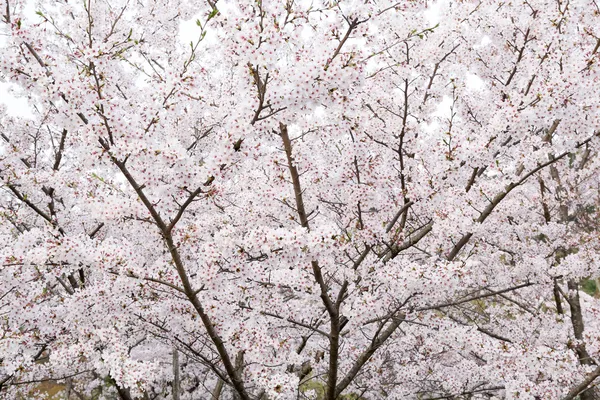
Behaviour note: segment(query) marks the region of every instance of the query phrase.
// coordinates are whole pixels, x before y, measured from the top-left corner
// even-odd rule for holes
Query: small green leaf
[[[587,279],[583,281],[581,286],[583,291],[589,295],[592,296],[596,295],[596,294],[598,290],[596,281],[593,279]]]

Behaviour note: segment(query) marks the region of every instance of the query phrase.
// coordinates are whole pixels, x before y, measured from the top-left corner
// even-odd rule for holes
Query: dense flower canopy
[[[40,382],[57,381],[71,397],[139,399],[512,399],[598,399],[594,381],[600,374],[599,300],[581,291],[582,282],[593,283],[599,263],[600,156],[600,7],[595,0],[458,1],[192,0],[41,0],[34,5],[20,0],[2,0],[0,74],[31,107],[31,116],[18,117],[0,109],[0,399],[44,396]]]

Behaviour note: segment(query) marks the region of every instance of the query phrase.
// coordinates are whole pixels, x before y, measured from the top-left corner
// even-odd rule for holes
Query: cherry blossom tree
[[[32,117],[16,117],[0,109],[0,261],[0,399],[43,397],[40,382],[58,382],[67,398],[212,399],[599,399],[600,366],[600,301],[581,291],[581,280],[597,275],[599,262],[600,146],[600,6],[595,0],[453,1],[345,1],[85,0],[81,2],[2,0],[0,73],[31,106]]]

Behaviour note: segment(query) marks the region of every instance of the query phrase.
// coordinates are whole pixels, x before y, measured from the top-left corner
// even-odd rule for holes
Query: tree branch
[[[593,381],[600,375],[600,365],[592,372],[585,377],[579,384],[572,388],[562,400],[572,400],[574,399],[588,388]]]
[[[279,315],[269,312],[265,311],[261,311],[260,313],[267,316],[273,317],[278,319],[283,320],[310,330],[318,333],[328,338],[329,338],[329,334],[317,328],[305,323],[298,321],[295,320],[291,318],[285,318]]]
[[[491,291],[488,293],[481,295],[473,296],[466,299],[461,300],[442,303],[436,305],[423,307],[414,310],[417,311],[424,311],[459,305],[476,300],[489,297],[516,290],[521,288],[531,286],[535,284],[528,282],[510,288],[504,289],[497,291]]]
[[[360,355],[346,375],[344,377],[336,386],[334,399],[339,397],[341,394],[353,380],[360,371],[364,365],[384,342],[392,335],[405,318],[404,314],[400,314],[400,315],[392,319],[392,323],[383,331],[379,333],[379,335],[375,336],[367,349]]]
[[[56,154],[55,158],[55,162],[53,166],[53,170],[58,171],[64,150],[66,137],[67,135],[67,130],[63,129],[59,145],[59,148]]]
[[[359,25],[366,21],[360,21],[356,18],[350,22],[349,21],[349,26],[344,36],[340,41],[331,58],[329,58],[324,67],[324,69],[326,72],[333,61],[339,54],[343,46],[348,39],[355,28]]]
[[[412,201],[408,201],[408,202],[404,204],[390,221],[386,227],[386,233],[390,232],[397,221],[408,209],[413,203]]]
[[[174,242],[171,232],[151,201],[147,197],[143,190],[143,186],[140,186],[131,174],[124,163],[116,159],[109,151],[109,146],[107,142],[100,138],[99,142],[109,155],[111,160],[123,174],[151,215],[155,223],[159,229],[176,268],[178,274],[182,283],[184,293],[199,315],[210,339],[213,343],[222,360],[223,364],[235,390],[242,400],[251,400],[239,375],[238,375],[223,341],[217,332],[210,318],[204,309],[197,296],[197,291],[193,289],[178,249]]]
[[[490,203],[482,212],[476,221],[482,224],[492,212],[500,203],[512,190],[521,185],[530,177],[541,170],[557,162],[567,156],[571,152],[563,152],[562,154],[539,165],[527,173],[521,179],[506,186],[504,191],[496,195]],[[447,257],[448,261],[453,261],[460,251],[468,242],[472,236],[472,233],[468,233],[463,236],[450,252]],[[579,148],[590,142],[595,137],[600,136],[600,131],[592,136],[576,145],[575,148]]]
[[[334,396],[337,379],[339,340],[340,323],[339,318],[339,306],[333,302],[329,296],[325,282],[318,261],[314,260],[311,263],[314,278],[320,289],[320,296],[325,307],[330,317],[330,330],[329,339],[330,343],[329,364],[329,368],[326,400],[335,400]],[[297,211],[302,227],[310,229],[309,224],[308,216],[305,209],[299,175],[293,159],[291,142],[288,133],[287,126],[280,122],[280,135],[282,139],[294,190]]]
[[[171,222],[167,228],[167,232],[171,232],[184,213],[186,209],[201,192],[202,194],[202,192],[201,188],[198,188],[188,196],[187,200],[181,205],[176,215]]]

